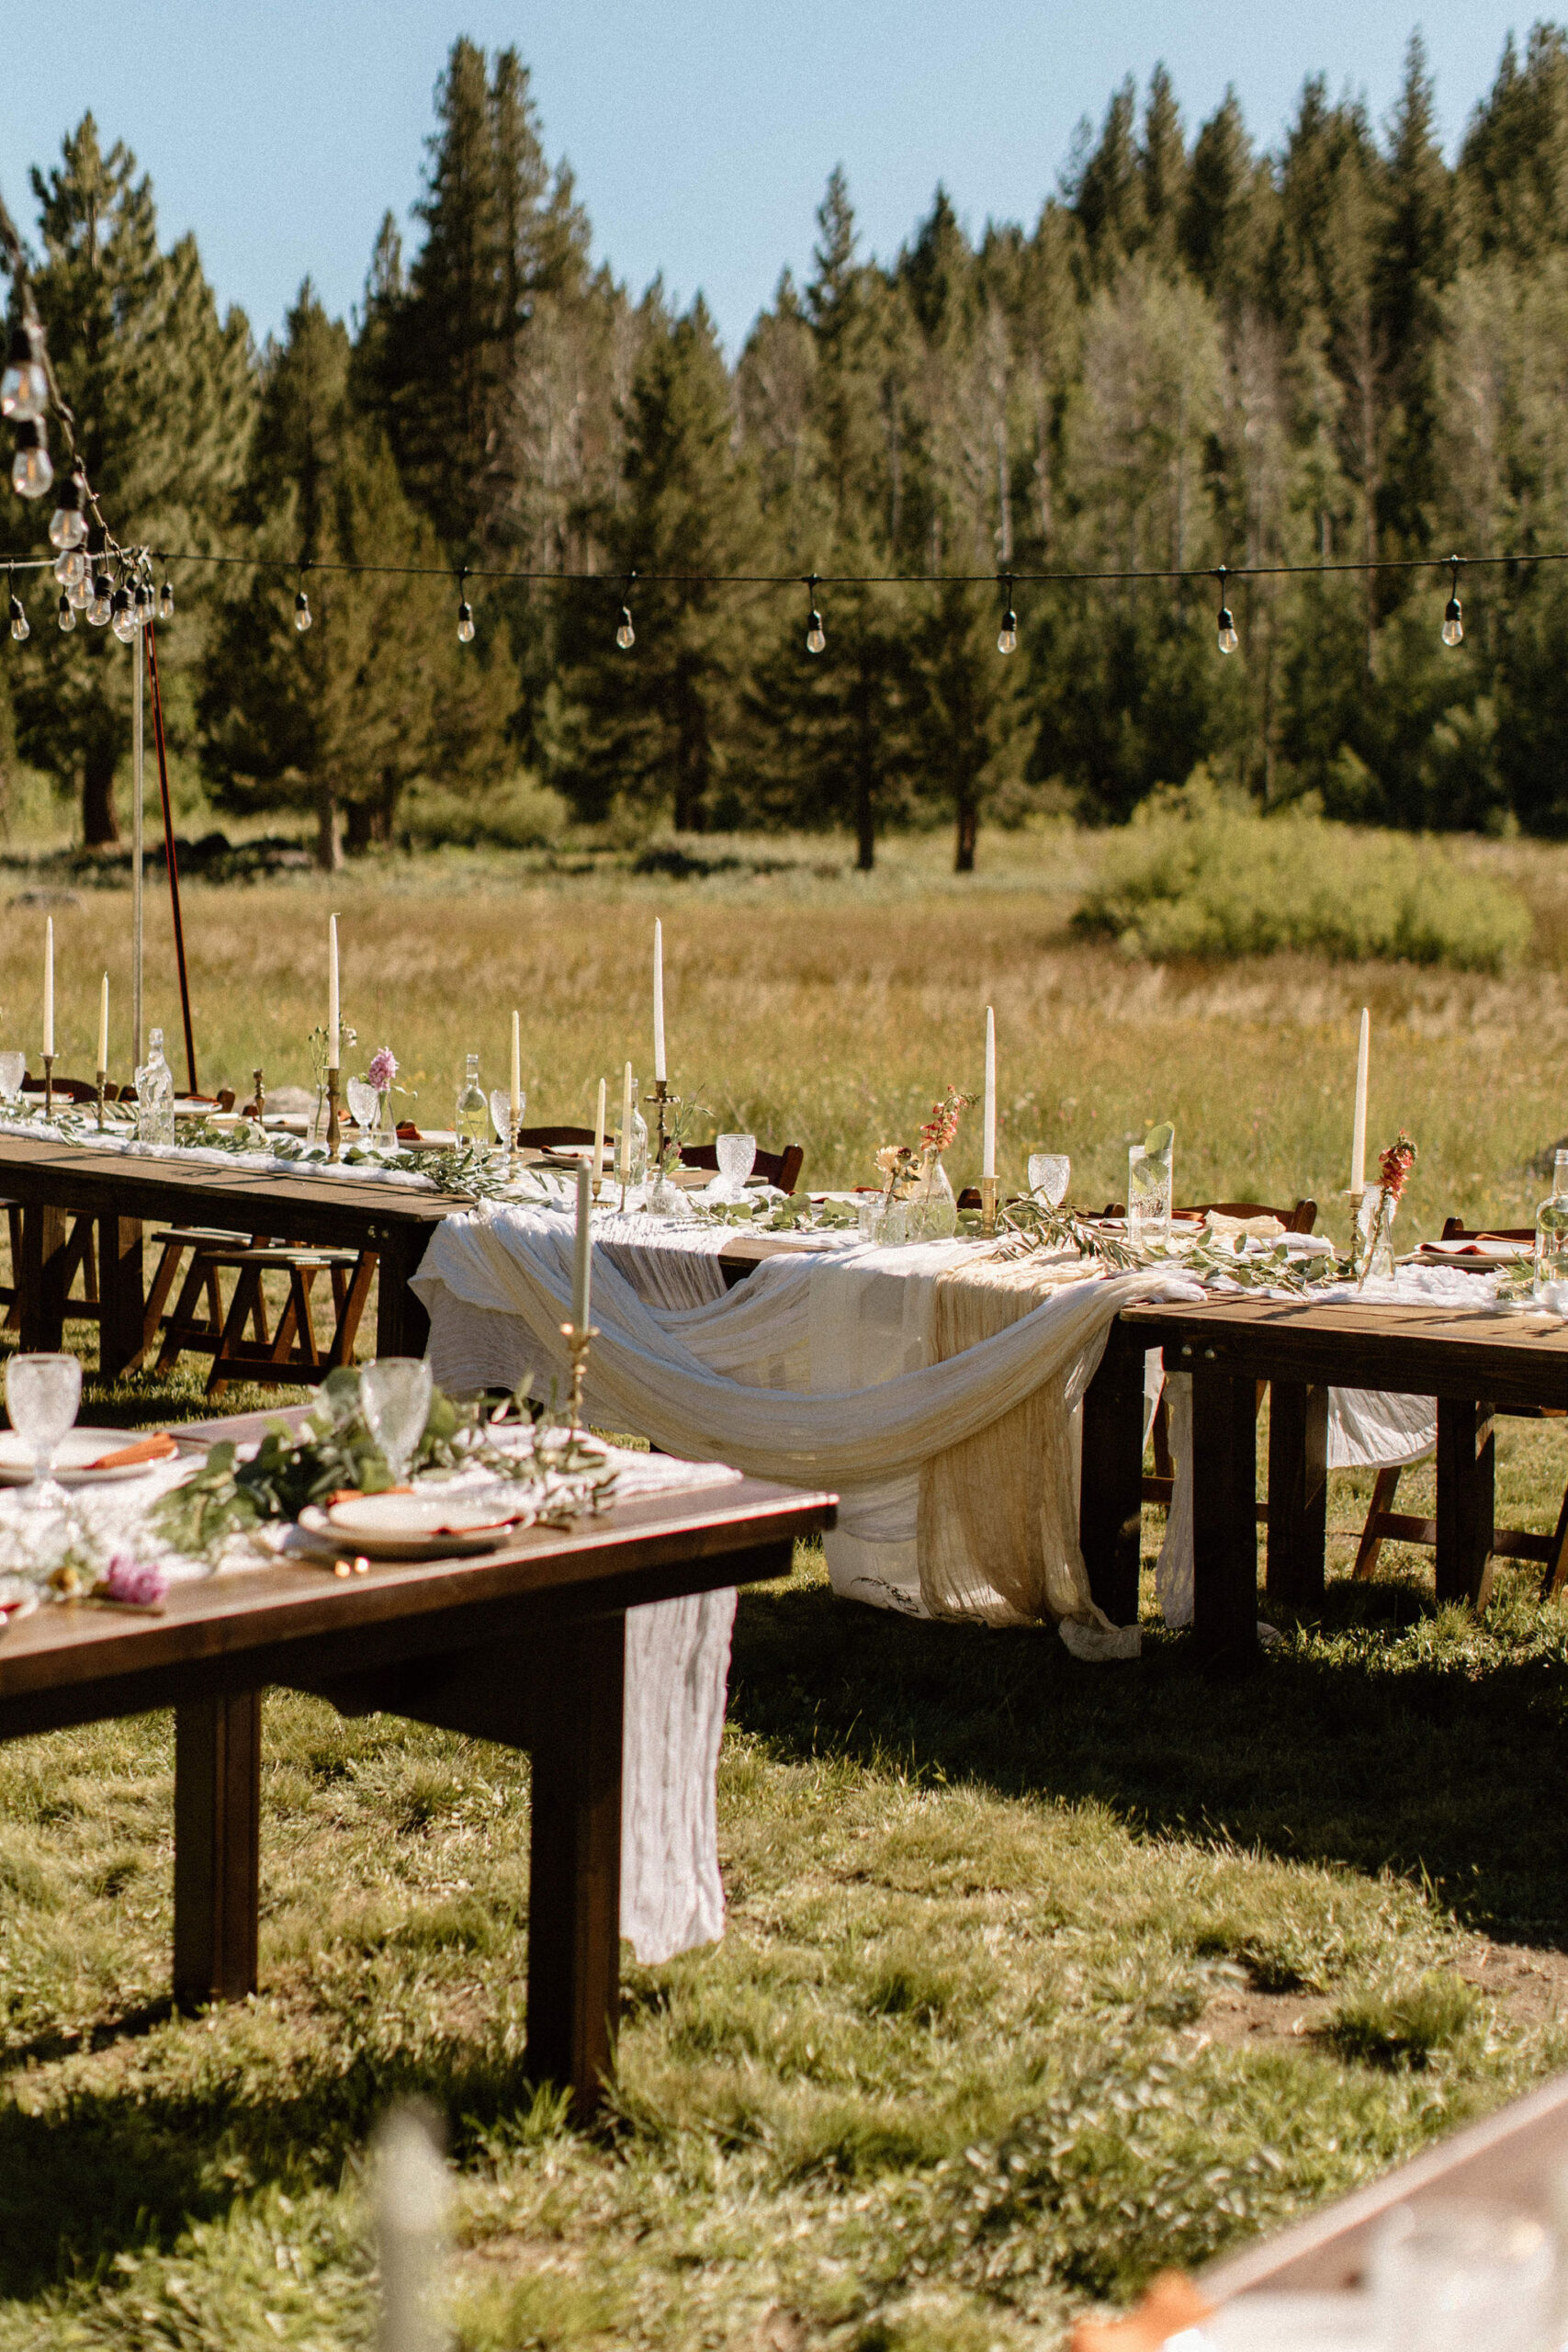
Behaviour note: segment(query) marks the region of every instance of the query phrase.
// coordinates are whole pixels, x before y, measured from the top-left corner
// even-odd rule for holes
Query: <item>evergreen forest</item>
[[[566,162],[551,157],[523,61],[459,40],[442,72],[412,235],[386,215],[353,318],[331,318],[307,280],[276,339],[220,311],[193,238],[161,243],[152,188],[129,147],[86,116],[31,184],[38,299],[96,485],[121,536],[169,552],[178,612],[159,643],[172,741],[221,810],[303,820],[323,863],[402,838],[413,804],[461,839],[513,838],[549,814],[622,830],[840,829],[866,867],[888,828],[945,825],[963,871],[983,829],[1056,811],[1107,824],[1201,770],[1232,797],[1405,829],[1568,833],[1568,566],[1536,560],[1568,549],[1568,31],[1545,22],[1512,42],[1449,163],[1419,37],[1388,119],[1310,79],[1276,150],[1257,146],[1234,96],[1194,128],[1164,71],[1115,90],[1031,224],[963,223],[942,187],[893,258],[865,253],[845,171],[826,185],[807,282],[784,276],[731,364],[700,296],[682,312],[658,281],[637,295],[592,261],[590,216]],[[33,634],[0,662],[0,776],[26,761],[73,803],[88,849],[117,842],[130,668],[107,632],[54,630],[52,582],[28,575]],[[1511,559],[1459,574],[1463,641],[1441,641],[1449,572],[1384,568],[1451,553]],[[1219,566],[1301,567],[1228,587],[1240,648],[1216,649]],[[1137,582],[1032,583],[1031,571],[1149,572]],[[336,562],[445,568],[445,579],[330,571]],[[996,642],[1013,574],[1017,652]],[[826,645],[805,649],[813,574]],[[459,645],[455,620],[466,593],[478,633]],[[34,553],[13,503],[9,551]]]

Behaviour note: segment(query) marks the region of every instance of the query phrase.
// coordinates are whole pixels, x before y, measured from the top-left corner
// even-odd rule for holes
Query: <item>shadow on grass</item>
[[[345,2068],[327,2060],[316,2073],[297,2076],[293,2096],[237,2092],[231,2076],[181,2094],[152,2084],[79,2093],[36,2113],[20,2104],[0,2104],[0,2297],[26,2297],[93,2272],[125,2247],[165,2246],[192,2225],[218,2218],[253,2185],[269,2181],[296,2191],[335,2181],[390,2102],[417,2096],[453,2120],[458,2145],[529,2107],[533,2095],[520,2053],[462,2040],[429,2042],[416,2052],[357,2052]]]
[[[908,1620],[838,1600],[822,1588],[743,1592],[736,1628],[728,1718],[789,1758],[834,1756],[1017,1796],[1100,1802],[1135,1831],[1217,1838],[1280,1858],[1426,1879],[1468,1926],[1497,1936],[1557,1946],[1568,1941],[1568,1818],[1555,1798],[1568,1758],[1568,1685],[1556,1638],[1522,1652],[1455,1614],[1440,1620],[1427,1589],[1390,1581],[1359,1587],[1332,1583],[1319,1617],[1242,1684],[1216,1686],[1196,1670],[1189,1637],[1147,1627],[1137,1663],[1082,1666],[1047,1628],[1002,1632]]]

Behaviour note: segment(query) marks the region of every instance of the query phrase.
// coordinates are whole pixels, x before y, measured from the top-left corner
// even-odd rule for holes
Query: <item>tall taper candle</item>
[[[667,1079],[664,1014],[662,931],[661,921],[656,918],[653,959],[653,997],[654,1078],[661,1081]]]
[[[96,1071],[107,1071],[108,1065],[109,981],[107,970],[103,975],[101,988]]]
[[[327,1069],[334,1070],[340,1069],[340,1005],[338,919],[334,913],[329,919],[329,992],[327,1053]]]
[[[983,1123],[983,1149],[982,1178],[996,1177],[996,1046],[994,1009],[988,1007],[987,1012]]]
[[[576,1217],[572,1318],[577,1337],[581,1340],[588,1329],[591,1283],[591,1225],[590,1176],[586,1166],[579,1165],[576,1175]]]
[[[596,1183],[603,1174],[603,1159],[606,1117],[606,1082],[601,1078],[598,1088],[593,1154],[590,1173]]]
[[[522,1115],[521,1057],[520,1046],[520,1013],[514,1009],[512,1017],[512,1037],[510,1098],[510,1132],[508,1139],[509,1148],[514,1147]]]
[[[622,1104],[619,1179],[624,1185],[631,1182],[632,1151],[632,1092],[633,1078],[632,1066],[629,1060],[625,1065]]]
[[[1368,1086],[1370,1060],[1370,1013],[1364,1007],[1360,1018],[1354,1109],[1350,1182],[1350,1193],[1359,1195],[1364,1190]]]
[[[43,1054],[52,1058],[55,1051],[54,1023],[54,940],[52,917],[46,920],[46,940],[44,973],[43,1035]]]

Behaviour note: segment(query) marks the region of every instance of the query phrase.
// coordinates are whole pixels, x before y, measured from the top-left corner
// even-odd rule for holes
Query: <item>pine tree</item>
[[[220,536],[241,470],[254,399],[248,323],[232,309],[221,324],[191,236],[165,254],[159,246],[152,187],[123,143],[104,151],[90,113],[63,142],[62,164],[47,175],[33,173],[44,259],[34,284],[62,390],[76,416],[79,446],[107,517],[121,541],[174,548],[211,547]],[[17,699],[22,742],[28,758],[79,794],[85,845],[110,846],[119,838],[114,795],[115,770],[130,746],[130,655],[107,632],[79,628],[70,638],[36,625]],[[215,590],[207,571],[193,567],[179,578],[179,620],[161,637],[160,665],[171,735],[177,747],[187,735],[190,693]]]

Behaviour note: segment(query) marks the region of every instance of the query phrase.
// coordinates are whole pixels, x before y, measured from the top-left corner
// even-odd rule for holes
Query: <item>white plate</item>
[[[144,1476],[159,1464],[154,1460],[116,1469],[98,1470],[89,1466],[100,1456],[135,1443],[141,1433],[132,1430],[77,1426],[63,1438],[58,1450],[54,1476],[62,1486],[77,1486]],[[32,1452],[14,1431],[0,1432],[0,1484],[17,1485],[29,1483],[35,1475]]]
[[[374,1557],[395,1559],[435,1558],[492,1550],[510,1538],[515,1523],[512,1519],[497,1520],[495,1503],[465,1502],[452,1496],[389,1494],[364,1497],[331,1505],[324,1515],[324,1531],[341,1543]]]

